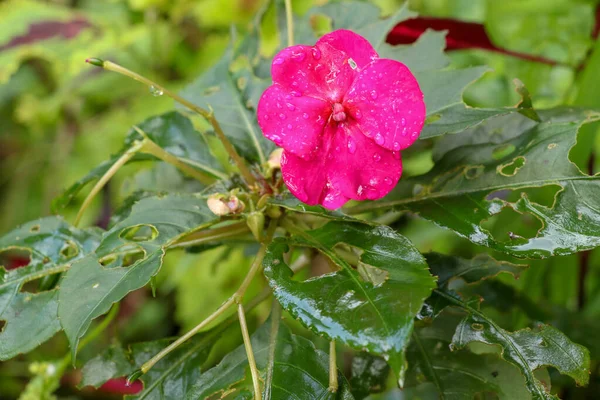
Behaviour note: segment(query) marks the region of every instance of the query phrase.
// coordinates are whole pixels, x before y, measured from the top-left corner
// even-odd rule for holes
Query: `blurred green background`
[[[52,198],[119,149],[129,127],[149,117],[175,108],[167,96],[154,96],[135,82],[87,65],[83,60],[96,56],[115,61],[174,90],[184,87],[218,59],[230,41],[232,25],[242,35],[266,0],[6,0],[0,3],[0,234],[26,221],[50,214]],[[423,15],[482,24],[495,46],[533,57],[543,57],[548,63],[479,48],[449,52],[453,68],[485,64],[493,70],[467,89],[464,101],[476,107],[510,106],[519,101],[512,80],[519,77],[532,94],[535,107],[578,106],[600,108],[600,42],[594,40],[598,0],[409,0],[411,8]],[[116,328],[124,342],[160,338],[195,325],[226,297],[236,285],[239,268],[247,259],[240,249],[224,255],[223,249],[203,253],[202,269],[195,254],[172,254],[159,277],[159,301],[153,301],[149,290],[135,292],[126,299]],[[571,313],[579,312],[581,324],[595,327],[600,313],[600,257],[597,251],[586,255],[586,279],[581,286],[581,255],[537,261],[519,282],[506,282],[536,302],[545,302],[566,320],[554,320],[572,339],[590,347],[597,360],[600,344],[585,335],[586,330],[573,326]],[[123,168],[88,212],[84,225],[91,225],[106,219],[106,214],[134,190],[163,182],[168,171],[139,164]],[[0,365],[0,399],[17,398],[29,378],[29,361],[62,357],[67,349],[63,334],[27,355]],[[482,250],[427,222],[405,216],[400,229],[422,250],[452,251],[468,256]],[[600,148],[598,126],[585,126],[571,159],[590,172],[598,172],[597,158],[590,156]],[[422,173],[431,166],[431,151],[425,146],[406,155],[406,174]],[[528,319],[507,305],[507,313],[496,317],[510,328],[521,327]],[[77,375],[67,377],[59,394],[69,396],[106,398],[109,394],[78,393],[73,385]],[[299,14],[326,0],[295,0],[293,9]],[[384,15],[394,11],[404,3],[399,0],[377,0]],[[597,376],[587,391],[566,388],[570,398],[581,398],[599,387]],[[274,43],[280,38],[266,26],[263,34]],[[66,211],[66,218],[72,220],[79,204]],[[109,336],[96,346],[103,347],[111,340]],[[204,293],[201,303],[197,293]],[[95,352],[93,345],[86,352]]]

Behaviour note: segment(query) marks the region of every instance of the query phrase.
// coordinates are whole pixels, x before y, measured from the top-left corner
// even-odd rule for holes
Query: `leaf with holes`
[[[8,271],[0,265],[0,321],[4,321],[5,325],[0,331],[0,360],[5,360],[33,349],[53,336],[60,328],[58,317],[58,289],[43,291],[36,293],[24,290],[24,285],[36,285],[40,279],[50,279],[54,275],[68,270],[73,263],[94,251],[99,242],[99,235],[92,231],[86,231],[74,228],[58,217],[48,217],[27,223],[0,238],[0,254],[5,261],[14,256],[29,258],[27,265]],[[33,287],[27,290],[40,290]]]
[[[466,349],[451,351],[450,345],[454,331],[463,314],[445,312],[435,319],[432,324],[415,329],[407,354],[410,365],[415,366],[407,373],[406,388],[428,384],[433,385],[440,399],[451,400],[473,399],[481,396],[493,393],[500,400],[531,399],[531,395],[526,388],[524,377],[516,367],[501,359],[496,352],[476,354]],[[534,375],[549,387],[550,380],[546,369],[539,369]]]
[[[308,339],[292,334],[279,317],[275,319],[269,319],[250,337],[257,367],[260,373],[263,398],[272,399],[312,399],[349,400],[353,399],[343,374],[338,372],[339,389],[337,393],[329,393],[329,356],[316,348]],[[249,392],[252,393],[252,382],[250,378],[248,363],[244,346],[242,345],[224,357],[219,364],[205,372],[184,398],[188,400],[206,399],[218,394],[234,396]]]
[[[200,133],[196,131],[188,118],[177,112],[171,112],[158,116],[152,117],[137,125],[152,141],[169,153],[190,166],[207,173],[217,178],[222,179],[226,177],[221,167],[210,151]],[[116,163],[118,159],[134,146],[134,141],[143,139],[140,134],[132,128],[125,139],[124,147],[121,151],[99,165],[70,187],[60,196],[53,201],[53,209],[59,211],[67,206],[72,200],[86,185],[99,179]],[[130,161],[156,160],[153,156],[138,153]]]
[[[313,331],[357,349],[364,349],[372,353],[385,356],[400,379],[405,366],[404,350],[413,327],[413,319],[419,311],[435,285],[435,280],[429,273],[424,259],[408,240],[387,227],[344,222],[331,222],[321,228],[305,232],[297,231],[290,240],[278,239],[269,247],[264,262],[266,276],[275,296],[283,307]],[[329,258],[340,270],[301,282],[292,280],[292,273],[282,257],[289,245],[315,248]],[[347,261],[348,257],[355,259],[358,269],[354,269]]]
[[[463,133],[453,140],[442,140],[439,145],[445,150],[437,151],[438,160],[432,170],[424,175],[404,180],[383,200],[354,208],[354,212],[380,208],[393,208],[412,211],[479,244],[519,257],[541,257],[568,254],[600,246],[600,176],[584,175],[569,159],[569,152],[576,142],[579,127],[584,123],[598,118],[598,114],[567,109],[539,113],[544,122],[537,123],[518,114],[504,116]],[[507,240],[494,237],[482,224],[505,208],[530,215],[541,222],[542,226],[534,237],[526,238],[511,232],[505,232]],[[552,204],[540,204],[523,190],[550,186],[559,188]],[[514,191],[521,194],[520,198],[510,200],[508,196]]]
[[[206,204],[206,199],[193,195],[170,195],[162,197],[147,197],[134,204],[129,214],[105,233],[95,253],[75,263],[61,282],[58,313],[63,328],[70,342],[73,356],[76,354],[78,341],[87,330],[92,320],[107,312],[114,303],[120,300],[128,293],[146,285],[155,274],[159,271],[166,248],[185,235],[205,228],[219,221],[218,217],[209,210]],[[124,253],[136,255],[140,258],[129,266],[104,266]]]

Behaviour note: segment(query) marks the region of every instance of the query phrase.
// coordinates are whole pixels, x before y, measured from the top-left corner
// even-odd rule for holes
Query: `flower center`
[[[333,111],[332,116],[333,120],[337,122],[341,122],[346,120],[346,113],[345,113],[343,105],[340,103],[334,103],[333,106]]]

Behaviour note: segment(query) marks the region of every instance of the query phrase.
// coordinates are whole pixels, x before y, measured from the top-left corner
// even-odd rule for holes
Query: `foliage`
[[[2,161],[4,233],[0,240],[0,385],[8,398],[101,398],[118,378],[129,377],[137,392],[120,387],[132,399],[252,399],[256,393],[267,399],[472,398],[527,399],[586,398],[598,392],[598,344],[589,332],[596,330],[599,308],[600,183],[594,159],[600,107],[595,92],[600,43],[591,40],[593,1],[471,2],[410,1],[404,5],[382,0],[388,17],[366,1],[294,2],[291,16],[286,1],[246,2],[225,16],[229,1],[155,1],[104,2],[82,1],[72,7],[46,2],[10,0],[0,5],[0,117],[8,124],[0,139],[8,157]],[[269,68],[273,53],[286,46],[291,28],[295,42],[311,44],[330,29],[351,29],[367,38],[382,57],[403,61],[417,77],[427,106],[426,124],[416,145],[402,153],[405,174],[390,194],[379,201],[352,202],[336,212],[301,203],[283,186],[272,143],[264,138],[255,117],[259,96],[271,84]],[[444,53],[445,32],[427,30],[412,44],[393,46],[385,42],[388,32],[400,22],[417,17],[417,10],[433,16],[459,16],[484,24],[492,42],[509,50],[552,59],[553,65],[484,52]],[[141,73],[133,78],[148,85],[147,94],[115,64],[91,59],[107,71],[92,70],[80,61],[97,55]],[[36,36],[38,27],[58,27],[51,36]],[[34,215],[49,214],[49,203],[56,215],[33,220]],[[81,370],[78,383],[71,366]],[[33,375],[27,384],[18,375]]]

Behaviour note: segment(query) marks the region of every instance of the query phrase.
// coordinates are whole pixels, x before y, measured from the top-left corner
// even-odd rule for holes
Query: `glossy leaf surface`
[[[540,257],[569,254],[598,246],[600,242],[599,177],[583,174],[568,158],[569,152],[575,143],[578,130],[588,114],[568,109],[541,114],[545,122],[537,123],[517,114],[508,115],[463,133],[454,141],[442,141],[437,156],[439,160],[431,171],[424,175],[402,181],[389,196],[368,207],[394,207],[398,209],[410,210],[479,244],[520,257]],[[511,208],[519,213],[529,214],[543,224],[536,237],[527,238],[507,233],[508,240],[493,237],[481,224],[504,208]],[[539,204],[525,194],[515,201],[504,200],[509,192],[550,185],[560,187],[551,206]]]
[[[270,246],[264,261],[265,273],[276,297],[283,307],[313,331],[355,348],[386,356],[397,374],[401,375],[404,367],[404,350],[413,327],[413,319],[436,283],[428,271],[423,258],[407,239],[395,233],[388,227],[351,223],[331,222],[321,228],[296,235],[290,240],[277,240]],[[289,245],[314,247],[330,259],[340,270],[301,282],[292,280],[292,273],[282,258]],[[350,246],[349,252],[356,250],[357,267],[363,272],[358,272],[335,251],[337,245]]]

